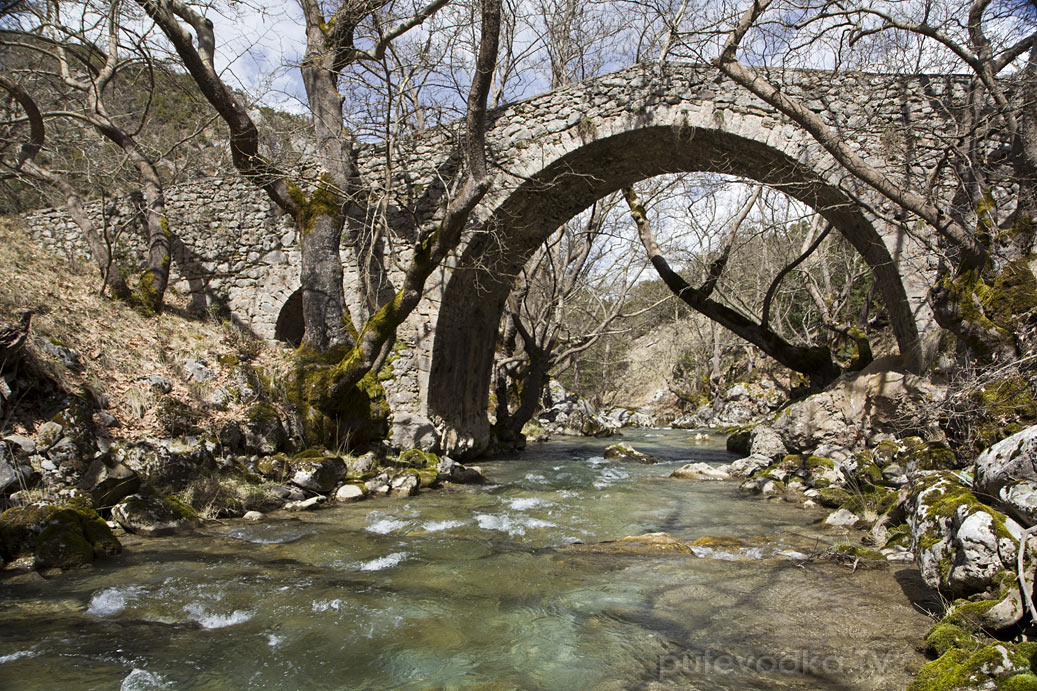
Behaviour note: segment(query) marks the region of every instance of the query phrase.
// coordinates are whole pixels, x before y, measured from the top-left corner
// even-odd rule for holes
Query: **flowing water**
[[[915,649],[931,621],[904,595],[918,590],[917,574],[907,566],[865,571],[803,559],[838,537],[818,526],[822,513],[779,502],[745,498],[733,483],[687,482],[665,478],[680,463],[696,460],[720,463],[731,459],[717,439],[696,442],[683,431],[646,431],[629,434],[627,441],[666,460],[651,466],[604,461],[601,441],[562,441],[532,446],[517,458],[481,463],[492,485],[425,492],[418,497],[377,499],[296,516],[211,524],[197,535],[152,540],[126,538],[123,556],[40,583],[27,579],[0,581],[0,688],[383,689],[387,688],[592,689],[902,688],[923,659]],[[571,553],[557,547],[657,531],[689,540],[704,536],[741,537],[745,546],[698,548],[696,556],[626,556]]]

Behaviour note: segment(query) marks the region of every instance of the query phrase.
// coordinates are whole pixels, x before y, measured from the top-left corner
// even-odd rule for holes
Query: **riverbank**
[[[45,583],[0,583],[6,625],[0,635],[0,684],[16,681],[47,689],[66,683],[154,688],[210,684],[247,688],[347,686],[377,688],[406,684],[524,688],[787,688],[902,688],[925,659],[914,647],[932,621],[910,605],[910,568],[853,569],[802,557],[839,536],[817,524],[823,513],[784,502],[748,501],[733,483],[689,484],[666,477],[687,460],[719,464],[732,459],[719,439],[695,442],[688,433],[646,430],[628,433],[627,440],[664,460],[656,465],[609,462],[601,455],[607,440],[563,440],[530,446],[524,454],[481,464],[491,483],[340,506],[289,516],[277,513],[255,523],[236,520],[210,523],[197,532],[169,538],[129,538],[123,555]],[[630,557],[567,553],[564,546],[665,530],[685,542],[714,538],[698,555]]]

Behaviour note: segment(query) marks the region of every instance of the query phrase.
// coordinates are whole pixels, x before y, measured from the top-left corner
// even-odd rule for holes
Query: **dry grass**
[[[95,265],[43,251],[31,242],[26,231],[15,221],[0,218],[0,321],[15,320],[23,310],[35,309],[30,342],[34,353],[48,363],[66,389],[73,391],[98,390],[109,398],[109,411],[121,424],[110,431],[114,438],[138,438],[162,433],[155,415],[155,403],[160,395],[150,389],[144,378],[154,374],[166,377],[174,387],[170,396],[202,409],[200,398],[221,387],[233,392],[234,361],[244,354],[253,355],[251,364],[261,370],[282,371],[289,351],[279,345],[264,344],[206,316],[190,315],[187,298],[171,288],[167,293],[167,309],[163,314],[147,319],[125,304],[98,295],[101,279]],[[83,371],[73,372],[45,354],[42,345],[47,341],[71,347],[81,355]],[[182,364],[193,357],[206,360],[216,377],[202,384],[188,382]],[[216,430],[224,419],[241,415],[242,407],[233,403],[228,411],[205,410],[204,427]],[[40,421],[25,411],[10,422],[16,431],[29,432]]]

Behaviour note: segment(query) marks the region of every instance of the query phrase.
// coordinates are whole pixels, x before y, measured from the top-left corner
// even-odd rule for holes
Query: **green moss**
[[[121,545],[98,514],[83,502],[74,502],[63,506],[43,505],[11,508],[0,515],[0,549],[5,559],[9,560],[32,554],[39,568],[68,568],[89,564],[95,559],[114,555],[121,551]]]
[[[880,442],[870,453],[872,460],[879,466],[883,468],[893,462],[900,450],[899,446],[895,441],[888,440]]]
[[[925,639],[929,651],[939,656],[954,648],[972,651],[978,649],[981,645],[970,632],[956,625],[940,621],[930,630]]]
[[[927,442],[919,437],[906,437],[901,440],[901,446],[895,454],[896,461],[906,467],[912,466],[920,470],[951,470],[959,467],[958,459],[952,450],[946,445],[940,442]]]
[[[837,508],[851,499],[851,494],[846,490],[839,488],[824,488],[819,490],[819,495],[816,502],[827,508]]]
[[[1000,681],[997,686],[998,691],[1037,691],[1037,675],[1031,672],[1024,672],[1024,673],[1011,676]]]
[[[331,217],[336,224],[341,222],[341,212],[342,204],[340,195],[329,175],[325,173],[321,177],[315,190],[312,195],[308,196],[298,187],[292,183],[288,183],[288,192],[295,206],[295,214],[294,218],[297,228],[303,233],[311,233],[314,229],[317,218],[324,217]]]
[[[891,527],[888,532],[886,541],[883,547],[899,547],[910,548],[911,540],[911,535],[910,526],[904,523]]]
[[[1031,677],[1031,666],[1034,653],[1034,643],[1015,644],[998,642],[976,648],[951,648],[936,660],[925,665],[908,687],[908,691],[942,691],[950,689],[984,687],[992,682],[996,684],[996,688],[1013,688],[1012,685],[1029,683],[1027,679],[1010,682],[1011,678],[1016,676]],[[1014,686],[1014,688],[1026,688],[1026,686]]]
[[[322,458],[325,456],[324,450],[320,449],[321,448],[310,447],[294,455],[293,460],[311,459]]]
[[[381,383],[369,372],[363,375],[355,385],[348,388],[339,382],[350,377],[342,362],[351,352],[344,348],[336,348],[324,353],[317,353],[304,347],[297,352],[294,370],[285,386],[286,396],[296,407],[307,442],[335,448],[353,446],[384,437],[388,430],[388,420],[391,413]]]
[[[162,498],[181,518],[190,522],[195,523],[199,521],[199,515],[195,509],[175,495],[167,495]]]
[[[437,468],[440,460],[436,454],[418,449],[410,449],[401,452],[397,458],[396,465],[417,468]]]
[[[980,406],[982,414],[973,424],[973,432],[975,436],[974,449],[980,450],[988,447],[998,441],[1037,423],[1037,403],[1030,383],[1022,376],[1010,376],[982,387],[971,395],[972,400]]]

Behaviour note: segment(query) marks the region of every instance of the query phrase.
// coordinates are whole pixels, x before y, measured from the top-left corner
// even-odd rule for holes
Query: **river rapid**
[[[733,482],[693,482],[667,479],[671,471],[687,461],[729,462],[721,437],[695,441],[688,432],[643,430],[628,433],[624,440],[665,460],[657,466],[604,461],[605,440],[570,440],[531,445],[521,456],[480,463],[491,484],[427,491],[416,497],[376,499],[303,514],[209,524],[193,535],[154,539],[124,538],[124,555],[46,581],[21,576],[0,581],[0,689],[425,689],[900,689],[925,660],[916,647],[933,621],[908,599],[923,592],[912,564],[865,571],[805,558],[841,538],[818,524],[825,512],[744,496]],[[696,556],[627,556],[569,553],[560,547],[658,531],[689,541],[705,536],[738,538],[746,544],[696,547]]]

